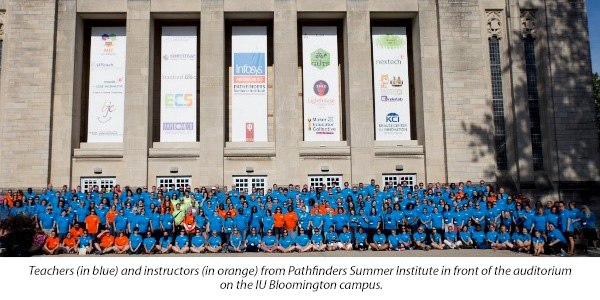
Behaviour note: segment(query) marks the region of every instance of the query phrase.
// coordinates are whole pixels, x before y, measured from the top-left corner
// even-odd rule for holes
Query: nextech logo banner
[[[373,73],[375,112],[376,139],[393,141],[402,140],[410,140],[411,124],[410,108],[409,77],[406,27],[373,27],[372,32],[373,58]]]
[[[90,49],[89,98],[87,143],[123,142],[124,114],[125,97],[124,92],[125,85],[126,45],[125,27],[93,27],[91,33]]]
[[[231,82],[232,112],[232,141],[243,142],[267,141],[267,74],[267,26],[233,26],[232,31],[232,59]]]
[[[166,26],[162,28],[161,47],[161,131],[160,138],[161,142],[196,142],[197,98],[197,26]]]
[[[333,26],[324,27],[304,26],[302,30],[303,72],[304,132],[304,141],[340,141],[340,87],[339,80],[337,27]]]

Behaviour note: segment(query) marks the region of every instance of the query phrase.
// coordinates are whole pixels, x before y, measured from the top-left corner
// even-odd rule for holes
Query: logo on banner
[[[254,140],[254,123],[246,123],[246,141],[249,142],[253,142]]]
[[[397,49],[403,47],[405,44],[405,40],[400,36],[392,34],[387,34],[380,36],[375,40],[375,44],[380,48],[387,49]]]
[[[329,90],[329,86],[327,82],[323,80],[320,80],[316,82],[313,87],[314,93],[319,96],[322,97],[328,94]]]
[[[234,53],[234,83],[265,83],[266,72],[265,67],[265,53]]]
[[[193,103],[193,94],[173,94],[169,93],[171,94],[165,94],[165,106],[170,108],[177,107],[192,107]]]
[[[313,131],[317,135],[333,135],[337,131],[333,115],[328,117],[315,117],[307,119],[307,127],[308,131]]]
[[[400,118],[398,114],[394,113],[389,113],[386,117],[386,122],[391,123],[398,123],[400,122]]]
[[[100,116],[96,119],[101,123],[105,123],[109,122],[112,118],[112,115],[115,110],[116,112],[116,108],[114,104],[113,106],[110,100],[105,100],[102,106]]]
[[[102,36],[102,40],[104,43],[104,53],[112,53],[113,51],[113,44],[116,40],[117,39],[115,34],[113,33],[109,34],[103,34]]]
[[[197,57],[197,55],[193,53],[172,53],[170,54],[166,54],[162,56],[163,60],[167,61],[171,60],[176,61],[195,60]]]
[[[167,123],[163,123],[163,130],[168,131],[189,131],[194,130],[194,123],[192,122],[165,122]]]
[[[322,70],[330,65],[331,60],[329,52],[321,48],[319,48],[311,53],[311,65],[315,67],[320,70]]]

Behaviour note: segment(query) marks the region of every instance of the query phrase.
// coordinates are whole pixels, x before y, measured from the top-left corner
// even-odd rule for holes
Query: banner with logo
[[[87,143],[123,142],[125,87],[126,38],[126,27],[93,27],[91,31],[89,87],[88,132]]]
[[[302,28],[303,66],[303,97],[304,119],[304,141],[340,141],[340,92],[338,62],[338,51],[337,26],[320,27],[306,26]]]
[[[197,84],[197,26],[187,27],[163,27],[161,43],[161,109],[160,142],[196,142],[197,96],[196,92]]]
[[[231,78],[232,120],[232,141],[241,142],[268,141],[267,115],[267,26],[233,26],[232,31],[232,74]]]
[[[411,139],[411,125],[408,59],[406,27],[372,27],[374,92],[375,112],[376,140],[386,140],[391,141]]]

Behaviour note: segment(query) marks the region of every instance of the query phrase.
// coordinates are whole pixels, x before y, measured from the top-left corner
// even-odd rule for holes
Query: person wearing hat
[[[51,206],[48,206],[45,213],[43,213],[38,216],[39,224],[40,228],[42,229],[45,234],[49,236],[54,229],[55,227],[55,218],[53,213],[52,212],[53,210]]]
[[[111,235],[109,230],[104,230],[98,234],[99,243],[97,242],[94,243],[94,247],[96,250],[96,254],[100,255],[108,253],[114,250],[114,247],[115,237]]]

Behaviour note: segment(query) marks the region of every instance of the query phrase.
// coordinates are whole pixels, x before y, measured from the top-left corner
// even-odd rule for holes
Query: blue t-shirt
[[[297,236],[293,242],[302,247],[304,247],[309,243],[309,239],[307,235],[306,234],[302,234],[302,235]]]
[[[556,241],[554,240],[559,240],[564,243],[566,243],[566,240],[563,234],[558,229],[554,229],[554,230],[548,232],[548,241],[551,242]]]
[[[165,230],[169,230],[173,229],[174,218],[173,215],[169,214],[163,214],[161,218],[161,223],[163,227]]]
[[[431,238],[433,242],[440,244],[441,242],[441,235],[438,233],[434,234],[432,234]]]
[[[400,239],[401,238],[397,235],[392,235],[388,236],[388,241],[392,247],[398,247]]]
[[[502,233],[498,234],[498,241],[499,243],[503,243],[508,241],[509,242],[511,241],[511,237],[509,233],[507,232]]]
[[[205,245],[206,243],[206,239],[201,235],[195,235],[197,236],[193,236],[191,240],[191,245],[197,248]]]
[[[213,236],[209,237],[208,244],[212,247],[217,247],[221,245],[222,241],[221,237],[217,235],[218,236]]]
[[[209,219],[209,226],[210,224],[209,231],[211,231],[222,232],[223,220],[220,216],[214,216]]]
[[[386,239],[385,235],[381,234],[376,234],[373,236],[373,240],[376,244],[380,245],[384,243],[385,243]]]
[[[56,220],[57,225],[58,229],[58,233],[68,233],[69,227],[71,220],[68,216],[59,216]]]
[[[498,232],[494,231],[489,231],[486,236],[487,240],[494,243],[498,241]]]
[[[129,242],[131,243],[131,247],[133,248],[137,248],[143,241],[143,239],[141,235],[137,234],[132,234],[129,238]]]
[[[323,236],[320,234],[313,234],[311,241],[316,245],[321,245],[323,242]]]
[[[404,242],[405,243],[409,243],[411,240],[411,238],[409,234],[407,233],[400,233],[398,236],[400,241]]]
[[[159,239],[159,242],[162,248],[167,248],[172,242],[172,238],[170,237],[164,237],[164,236]]]
[[[246,239],[248,245],[253,246],[258,246],[260,242],[260,236],[256,234],[254,235],[248,235]]]
[[[143,240],[143,243],[146,248],[146,249],[150,249],[156,245],[156,239],[152,237],[148,237]]]
[[[337,214],[339,215],[335,215],[334,219],[335,223],[335,229],[338,230],[342,230],[343,228],[343,226],[348,225],[349,219],[347,215],[343,214]]]
[[[82,248],[89,246],[91,246],[91,242],[92,242],[91,236],[87,235],[89,236],[83,236],[79,237],[79,247]]]
[[[445,238],[450,241],[453,242],[455,242],[457,238],[457,236],[456,232],[452,231],[451,232],[447,232],[445,235]]]
[[[532,218],[534,225],[534,230],[539,230],[543,232],[545,232],[548,219],[547,218],[545,215],[534,215]]]
[[[279,239],[279,245],[284,248],[287,248],[291,246],[292,242],[291,238],[288,236],[287,236]]]
[[[235,247],[240,247],[242,242],[242,238],[241,235],[231,235],[230,240],[231,244]]]
[[[472,239],[477,243],[483,243],[486,239],[486,234],[482,231],[474,231],[471,236]]]
[[[275,236],[273,235],[266,235],[268,236],[264,236],[262,240],[265,244],[267,246],[273,246],[277,241]]]
[[[39,214],[39,219],[43,228],[44,229],[48,230],[53,228],[55,220],[54,215],[45,213],[40,215]]]
[[[367,242],[367,234],[363,232],[364,233],[359,233],[358,231],[355,235],[356,241],[359,244],[364,243],[362,244],[366,244]]]
[[[339,241],[343,243],[349,243],[351,241],[352,237],[351,233],[347,232],[341,232],[343,233],[339,234]]]
[[[545,243],[545,239],[541,236],[539,237],[535,237],[535,236],[531,238],[532,242],[532,243],[536,244],[540,244]]]
[[[419,233],[421,232],[415,232],[413,235],[414,240],[417,241],[424,242],[426,238],[426,234],[425,232]]]
[[[471,237],[471,233],[468,231],[465,232],[461,231],[460,233],[459,231],[459,236],[462,241],[467,242]],[[445,234],[448,235],[448,233]]]
[[[178,235],[175,240],[175,244],[180,248],[182,248],[186,246],[189,241],[189,238],[185,235]]]
[[[339,238],[336,232],[327,232],[326,235],[326,242],[328,243],[337,242]]]

